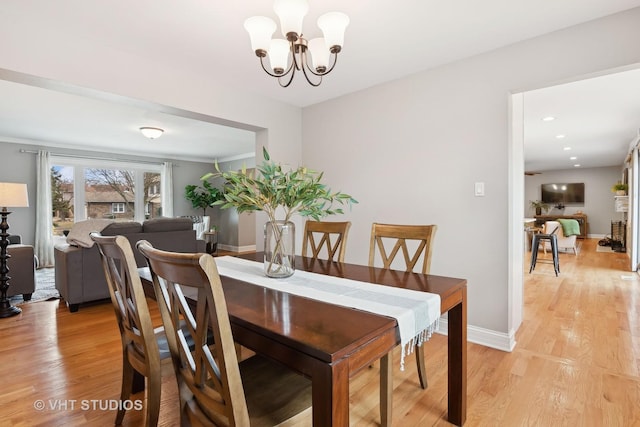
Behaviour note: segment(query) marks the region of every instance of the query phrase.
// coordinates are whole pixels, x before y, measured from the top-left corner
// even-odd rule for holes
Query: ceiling
[[[640,135],[640,69],[636,69],[527,92],[524,95],[524,136],[525,170],[531,172],[591,167],[618,166],[623,164],[631,142]],[[550,122],[542,119],[548,117],[554,117]]]
[[[258,60],[252,52],[242,21],[253,15],[274,16],[271,0],[246,0],[239,2],[188,0],[91,0],[3,0],[0,27],[3,44],[16,48],[34,43],[46,43],[54,49],[69,49],[82,44],[91,46],[96,56],[83,61],[108,61],[109,53],[115,51],[145,59],[159,66],[186,65],[191,72],[210,76],[259,95],[303,107],[537,36],[631,8],[640,6],[640,0],[603,0],[587,2],[580,0],[539,0],[535,1],[489,0],[482,2],[470,0],[384,0],[312,1],[304,26],[305,37],[310,38],[320,35],[315,22],[320,14],[335,10],[345,12],[351,19],[336,69],[316,89],[297,76],[289,88],[282,88],[261,70]],[[116,100],[90,92],[42,89],[5,80],[0,82],[0,98],[13,101],[0,104],[0,138],[12,142],[44,143],[54,146],[113,151],[167,157],[200,159],[241,157],[253,151],[254,132],[217,125],[200,116],[122,98]],[[607,112],[618,117],[635,115],[636,120],[604,120],[604,112],[588,111],[588,101],[575,94],[581,90],[556,87],[527,93],[525,103],[527,138],[527,168],[545,169],[541,153],[551,156],[555,152],[552,147],[530,149],[530,145],[547,144],[549,127],[538,128],[540,114],[558,116],[552,131],[565,133],[578,154],[578,141],[585,141],[582,130],[602,137],[596,141],[589,138],[589,147],[579,158],[582,167],[594,166],[587,155],[602,160],[595,151],[599,147],[619,152],[622,138],[626,146],[640,124],[638,112],[614,112],[613,104]],[[157,126],[167,130],[162,137],[153,141],[143,140],[137,129],[141,126]],[[577,112],[576,106],[582,107],[583,117],[567,119]],[[592,128],[599,122],[615,129]],[[602,106],[602,100],[594,97],[596,106]]]

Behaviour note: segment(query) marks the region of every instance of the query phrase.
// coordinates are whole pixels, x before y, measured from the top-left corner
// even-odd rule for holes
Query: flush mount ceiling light
[[[541,119],[542,121],[546,121],[546,122],[555,120],[555,117],[551,116],[546,116]]]
[[[150,139],[155,139],[159,137],[163,134],[164,130],[159,128],[151,127],[142,127],[138,129],[140,130],[140,132],[146,137]]]
[[[337,56],[344,44],[344,32],[349,23],[349,19],[346,14],[339,12],[329,12],[319,17],[317,22],[325,38],[315,38],[308,41],[303,37],[302,30],[303,20],[309,9],[307,0],[276,0],[274,4],[274,10],[280,21],[281,32],[286,39],[270,39],[276,28],[276,24],[272,19],[262,16],[255,16],[247,19],[244,24],[245,29],[249,32],[252,48],[260,60],[261,65],[264,71],[271,76],[277,78],[281,87],[289,87],[297,70],[302,71],[308,83],[314,86],[319,86],[322,81],[322,77],[332,71],[336,64]],[[271,72],[266,68],[264,58],[269,57]],[[281,78],[289,75],[288,81],[284,82]],[[319,77],[315,83],[311,75]],[[329,67],[332,53],[333,57],[332,65]],[[311,56],[311,65],[309,60]]]

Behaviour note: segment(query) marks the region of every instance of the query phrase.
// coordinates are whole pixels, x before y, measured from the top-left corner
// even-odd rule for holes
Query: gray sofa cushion
[[[193,230],[193,221],[188,218],[155,218],[150,220],[145,221],[142,226],[142,231],[146,233],[153,232],[161,232],[176,231]]]
[[[102,230],[101,234],[104,236],[111,236],[128,234],[135,233],[141,233],[143,229],[142,224],[132,221],[128,222],[115,222],[109,225]]]
[[[76,311],[80,303],[110,298],[97,245],[90,248],[70,246],[68,243],[55,245],[56,287],[68,305],[71,311]],[[193,222],[187,218],[162,218],[146,221],[147,225],[146,232],[142,232],[143,225],[136,222],[125,222],[109,224],[101,234],[122,235],[128,239],[132,246],[137,266],[142,267],[146,265],[145,259],[135,246],[139,240],[148,240],[154,247],[165,250],[177,252],[205,252],[205,241],[196,239],[196,233],[193,229]],[[157,231],[147,231],[151,229]]]

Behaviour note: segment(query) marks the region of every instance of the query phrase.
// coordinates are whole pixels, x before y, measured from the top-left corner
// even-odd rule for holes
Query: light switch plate
[[[477,196],[484,196],[485,194],[485,189],[484,182],[476,182],[475,184],[474,191],[474,195]]]

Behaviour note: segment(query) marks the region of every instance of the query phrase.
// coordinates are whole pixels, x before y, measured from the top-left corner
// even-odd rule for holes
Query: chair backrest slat
[[[303,237],[302,257],[320,258],[323,248],[326,253],[326,260],[333,261],[337,253],[337,261],[344,262],[346,250],[346,244],[348,233],[351,223],[347,222],[308,221],[306,221]],[[310,255],[308,250],[310,245]],[[332,235],[334,240],[332,243]]]
[[[432,255],[433,241],[437,227],[436,225],[407,225],[385,224],[373,223],[371,231],[369,258],[369,266],[375,266],[375,258],[376,248],[380,255],[384,269],[390,269],[392,264],[398,253],[401,249],[405,264],[405,271],[410,272],[414,270],[420,259],[423,255],[423,263],[421,272],[424,274],[429,274]],[[407,241],[417,241],[417,247],[412,254],[407,245]],[[388,239],[396,241],[389,253],[384,241]]]

